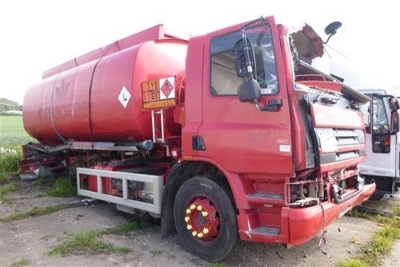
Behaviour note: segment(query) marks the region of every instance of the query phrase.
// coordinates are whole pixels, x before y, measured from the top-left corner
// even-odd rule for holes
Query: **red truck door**
[[[279,111],[260,111],[253,104],[240,102],[237,95],[237,88],[245,80],[237,75],[234,62],[235,55],[229,46],[242,36],[237,33],[231,33],[214,37],[207,34],[206,44],[212,44],[205,48],[204,65],[202,103],[202,122],[198,131],[198,135],[204,143],[204,149],[200,149],[198,155],[210,158],[214,160],[229,172],[242,173],[292,174],[292,146],[290,116],[286,89],[279,87],[279,76],[276,72],[274,52],[272,42],[272,32],[263,28],[264,33],[256,35],[262,37],[261,45],[257,43],[263,49],[264,57],[263,63],[265,85],[261,85],[262,95],[259,103],[265,103],[269,100],[279,98],[284,102]],[[269,47],[269,51],[265,50]]]

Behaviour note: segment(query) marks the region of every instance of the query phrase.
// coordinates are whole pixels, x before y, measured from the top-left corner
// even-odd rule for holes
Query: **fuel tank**
[[[80,58],[85,60],[79,63],[76,59],[44,73],[42,81],[28,89],[24,97],[23,108],[23,122],[26,132],[43,144],[56,145],[64,143],[68,140],[100,142],[134,142],[148,139],[152,139],[152,126],[151,111],[143,109],[142,88],[142,82],[168,77],[180,80],[184,72],[187,46],[187,41],[177,38],[154,38],[157,40],[149,40],[133,45],[129,45],[121,50],[113,48],[113,52],[98,56],[93,53]],[[173,122],[173,106],[166,109],[165,126],[165,136],[180,135],[180,125]],[[174,85],[175,95],[179,95],[179,82]],[[112,47],[119,46],[117,41]]]

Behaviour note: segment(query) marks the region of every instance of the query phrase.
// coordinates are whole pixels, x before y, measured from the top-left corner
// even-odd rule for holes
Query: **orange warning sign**
[[[176,105],[175,92],[174,77],[166,78],[155,80],[143,82],[141,85],[142,93],[142,105],[144,109],[156,109],[170,107]]]

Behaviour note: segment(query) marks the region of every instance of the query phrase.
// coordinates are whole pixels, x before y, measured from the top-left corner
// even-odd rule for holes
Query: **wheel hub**
[[[186,214],[184,219],[186,223],[186,228],[191,232],[192,236],[203,240],[207,240],[215,238],[219,232],[220,220],[218,211],[210,200],[206,198],[196,198],[193,202],[189,204],[186,210]]]

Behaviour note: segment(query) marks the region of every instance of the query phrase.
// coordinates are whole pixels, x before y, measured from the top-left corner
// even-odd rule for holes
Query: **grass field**
[[[18,115],[0,115],[0,147],[5,148],[15,148],[21,146],[21,145],[31,141],[34,142],[35,140],[26,133],[22,121],[22,116]]]

